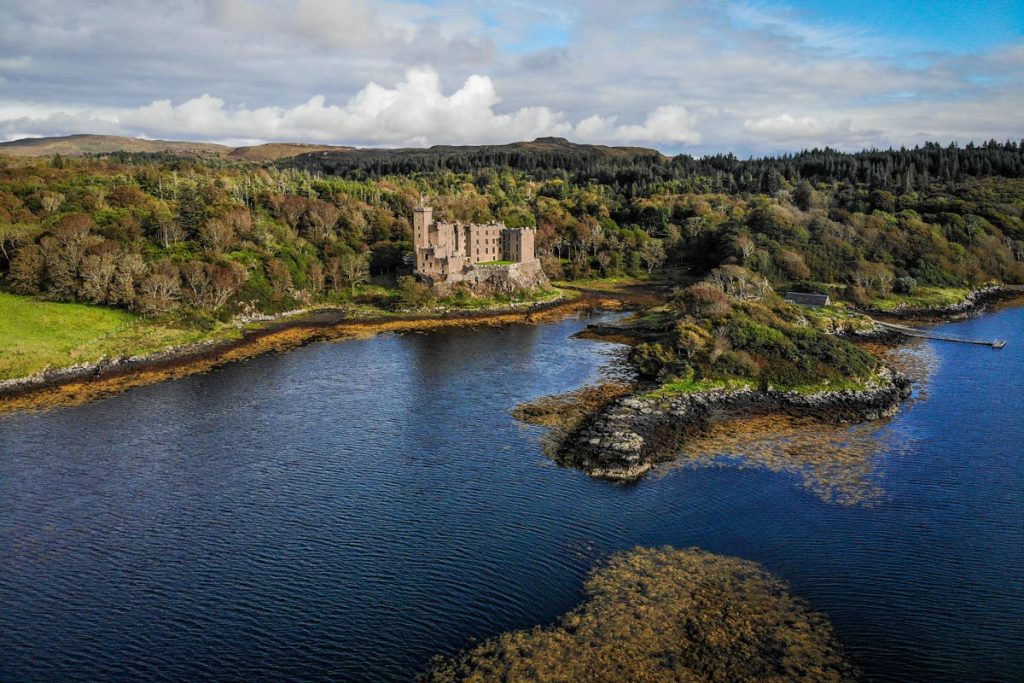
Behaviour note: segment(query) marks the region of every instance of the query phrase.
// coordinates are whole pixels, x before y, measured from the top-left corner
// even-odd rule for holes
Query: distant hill
[[[88,154],[101,154],[117,152],[143,153],[170,152],[187,155],[208,156],[225,156],[233,150],[229,147],[211,143],[153,140],[115,136],[79,134],[58,137],[27,138],[8,142],[0,143],[0,154],[26,157],[49,156],[56,154],[68,156],[78,156]]]
[[[563,138],[549,137],[505,144],[464,146],[438,145],[428,148],[364,148],[296,143],[270,143],[235,148],[213,143],[155,140],[115,136],[80,134],[58,137],[29,138],[0,143],[0,154],[20,157],[75,156],[118,153],[139,154],[167,153],[201,158],[260,163],[269,163],[331,175],[365,174],[375,176],[442,170],[472,172],[485,168],[511,167],[531,172],[587,171],[610,167],[665,165],[670,159],[654,149],[638,147],[620,147],[573,143]]]
[[[393,175],[444,170],[456,172],[473,172],[481,169],[506,167],[529,171],[576,171],[590,167],[628,165],[661,165],[670,160],[657,150],[639,147],[615,147],[600,145],[572,143],[563,138],[543,137],[532,141],[495,145],[454,146],[438,145],[427,148],[371,149],[356,149],[324,151],[301,155],[282,160],[280,165],[314,171],[330,175],[346,175],[357,171],[372,176]]]
[[[152,140],[119,136],[81,134],[57,137],[28,138],[0,143],[0,154],[23,157],[43,157],[58,154],[66,156],[78,156],[92,154],[109,154],[118,152],[137,153],[153,153],[166,152],[187,156],[220,157],[243,161],[267,162],[318,151],[333,151],[353,149],[346,147],[292,143],[271,143],[238,148],[212,143],[180,141]]]
[[[268,143],[254,146],[236,148],[228,153],[227,157],[232,159],[261,162],[278,160],[304,154],[320,152],[343,152],[356,149],[351,147],[321,145],[298,143]]]

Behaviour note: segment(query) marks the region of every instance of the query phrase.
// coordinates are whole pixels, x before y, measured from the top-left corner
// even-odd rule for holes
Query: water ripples
[[[928,347],[929,394],[880,430],[881,452],[871,462],[883,494],[869,506],[829,504],[802,486],[799,473],[731,467],[669,469],[634,485],[597,481],[550,463],[541,453],[542,429],[514,422],[509,411],[519,403],[615,375],[621,347],[569,337],[586,323],[575,320],[552,324],[322,343],[67,409],[0,417],[0,679],[408,680],[437,653],[455,651],[475,639],[551,621],[581,600],[583,578],[596,561],[634,545],[692,545],[761,562],[836,623],[838,635],[870,678],[947,680],[1024,673],[1019,613],[1024,612],[1021,424],[1011,406],[1024,404],[1020,383],[1008,388],[998,380],[1022,368],[1018,349],[983,358],[954,347]],[[948,429],[961,413],[950,387],[968,386],[986,413]],[[1010,310],[986,324],[1021,327],[1021,312]],[[1010,336],[989,328],[973,336]]]

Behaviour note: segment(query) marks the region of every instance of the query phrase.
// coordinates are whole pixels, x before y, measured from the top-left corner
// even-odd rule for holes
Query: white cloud
[[[833,138],[841,136],[848,136],[855,133],[851,119],[824,121],[812,116],[795,117],[788,113],[784,113],[776,116],[745,120],[743,126],[745,131],[777,140],[786,141]]]
[[[151,137],[185,136],[207,139],[308,140],[324,142],[397,145],[424,145],[444,142],[467,143],[496,142],[555,135],[597,141],[695,143],[701,136],[693,127],[696,117],[681,106],[666,105],[654,109],[641,124],[615,125],[616,119],[590,116],[573,126],[562,113],[543,107],[525,107],[506,113],[495,111],[501,100],[490,77],[472,74],[455,92],[445,95],[438,72],[428,69],[412,69],[392,89],[371,82],[343,105],[332,105],[320,94],[294,107],[230,108],[223,99],[206,94],[175,105],[169,100],[159,100],[138,108],[63,111],[34,107],[16,112],[0,110],[1,124],[7,138],[51,132],[55,126],[66,125]]]
[[[0,137],[81,132],[116,132],[153,137],[316,141],[382,145],[501,142],[541,135],[559,135],[586,142],[650,145],[668,151],[762,153],[822,144],[843,148],[913,144],[930,136],[941,141],[1020,136],[1020,124],[1012,114],[1024,108],[1024,43],[963,55],[917,54],[897,60],[898,45],[877,50],[878,36],[819,21],[774,2],[707,3],[676,0],[513,2],[454,0],[432,3],[397,0],[201,0],[171,4],[148,0],[75,3],[68,0],[35,0],[31,3],[0,3]]]
[[[424,145],[442,141],[471,143],[570,134],[574,131],[561,114],[544,107],[524,107],[506,114],[494,111],[500,99],[490,78],[472,74],[457,91],[445,96],[438,73],[428,69],[413,69],[392,89],[371,82],[344,105],[330,105],[321,94],[293,107],[229,107],[224,100],[207,94],[176,105],[165,99],[137,108],[97,110],[47,110],[38,106],[25,109],[0,109],[0,125],[7,138],[52,133],[55,128],[66,125],[78,126],[80,130],[96,130],[151,137],[183,136],[210,139],[293,140],[395,145]]]
[[[625,141],[632,141],[695,144],[701,142],[701,134],[694,129],[697,118],[684,107],[672,105],[665,105],[659,107],[647,116],[642,125],[631,125],[623,126],[616,130],[615,136]]]

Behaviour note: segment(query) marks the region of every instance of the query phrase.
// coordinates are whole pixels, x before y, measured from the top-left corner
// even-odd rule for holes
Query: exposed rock
[[[539,259],[524,262],[502,265],[477,265],[467,268],[463,273],[450,273],[444,281],[435,281],[428,277],[423,277],[440,294],[445,294],[459,285],[464,285],[476,294],[484,295],[498,293],[508,293],[550,287],[550,283],[543,271]]]
[[[884,368],[866,389],[826,391],[810,394],[776,390],[760,391],[752,389],[716,390],[665,397],[635,395],[613,401],[570,433],[556,453],[560,462],[580,468],[592,475],[613,478],[634,478],[644,473],[655,463],[673,458],[676,449],[690,436],[705,432],[713,421],[735,416],[780,412],[798,416],[809,416],[827,422],[860,422],[895,415],[901,401],[910,396],[910,379],[895,371]]]

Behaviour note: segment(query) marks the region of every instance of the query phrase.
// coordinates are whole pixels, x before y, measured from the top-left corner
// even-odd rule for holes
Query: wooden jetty
[[[875,320],[876,325],[880,326],[887,329],[891,329],[910,336],[941,341],[988,346],[995,349],[1000,349],[1004,348],[1006,344],[1005,340],[978,340],[948,335],[934,333],[930,331],[898,324],[879,321]]]

